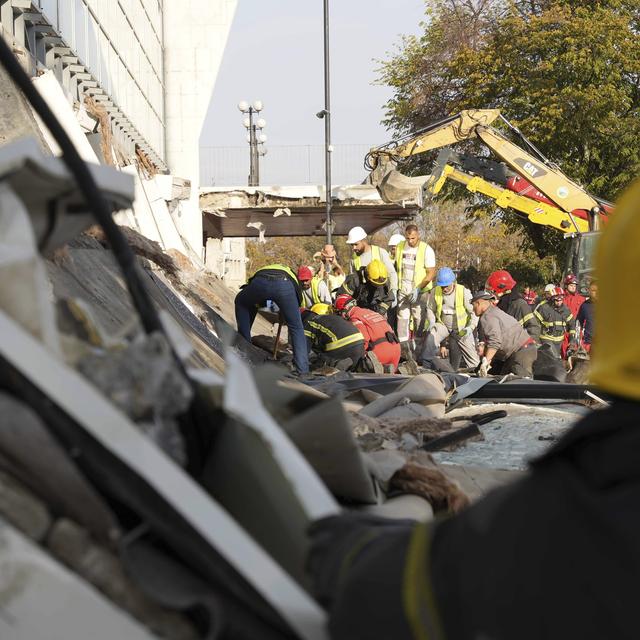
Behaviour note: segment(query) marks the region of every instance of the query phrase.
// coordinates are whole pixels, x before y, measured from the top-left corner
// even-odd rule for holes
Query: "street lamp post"
[[[245,101],[241,101],[238,105],[239,110],[244,114],[246,114],[243,123],[247,132],[247,139],[250,149],[250,166],[248,180],[248,186],[258,186],[260,182],[260,176],[259,157],[266,155],[267,150],[264,147],[268,137],[262,132],[266,125],[266,121],[258,116],[263,109],[263,103],[258,100],[251,105]]]
[[[331,207],[332,203],[331,188],[331,162],[332,158],[331,131],[330,82],[330,63],[329,40],[329,0],[323,0],[324,12],[324,87],[325,105],[323,110],[318,115],[324,118],[325,124],[325,179],[326,201],[326,244],[332,244],[332,224]]]

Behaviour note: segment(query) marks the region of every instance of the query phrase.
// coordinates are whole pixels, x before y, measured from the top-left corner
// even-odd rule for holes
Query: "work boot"
[[[362,360],[365,370],[370,373],[376,373],[382,375],[384,372],[384,368],[377,355],[373,351],[369,351]]]
[[[400,343],[401,349],[401,356],[400,361],[405,363],[402,369],[408,375],[418,375],[419,371],[418,366],[413,356],[413,354],[408,341],[404,341]]]

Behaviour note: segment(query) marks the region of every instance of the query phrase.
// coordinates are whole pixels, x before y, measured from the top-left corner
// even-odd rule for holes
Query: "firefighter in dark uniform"
[[[556,358],[560,359],[562,355],[561,350],[566,333],[571,343],[575,338],[575,318],[564,303],[564,290],[560,287],[555,287],[551,295],[551,300],[540,303],[536,308],[534,314],[539,321],[542,327],[540,338],[541,345],[548,345],[549,352],[553,354]]]
[[[386,266],[381,260],[374,259],[366,266],[347,276],[342,286],[337,290],[337,294],[348,294],[356,300],[358,307],[369,309],[386,317],[388,311],[395,303],[394,295],[390,288],[388,273]]]
[[[619,273],[640,273],[640,181],[624,195],[599,240],[596,270],[599,276],[599,317],[595,329],[591,381],[611,397],[609,405],[584,417],[545,454],[533,462],[529,473],[518,481],[495,490],[458,515],[425,523],[377,518],[353,512],[318,521],[311,527],[312,547],[308,564],[317,596],[329,611],[329,632],[332,640],[530,640],[601,639],[631,640],[638,637],[637,606],[640,569],[640,379],[640,343],[637,339],[636,311],[637,299],[628,297],[628,283]],[[631,307],[621,317],[619,300],[628,300]]]
[[[337,315],[332,315],[330,305],[322,303],[314,305],[310,310],[301,311],[304,330],[310,350],[317,354],[321,363],[327,365],[345,370],[354,370],[365,355],[365,341],[363,336],[360,332],[352,323]]]

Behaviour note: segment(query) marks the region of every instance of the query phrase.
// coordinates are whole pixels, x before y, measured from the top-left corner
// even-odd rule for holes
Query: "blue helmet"
[[[446,287],[455,283],[456,277],[452,269],[448,267],[443,267],[438,270],[436,278],[436,286]]]

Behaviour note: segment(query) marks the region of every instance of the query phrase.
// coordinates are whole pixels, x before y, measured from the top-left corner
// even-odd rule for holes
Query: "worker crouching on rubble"
[[[321,303],[314,305],[310,310],[302,309],[301,314],[305,335],[308,342],[308,349],[318,355],[321,365],[326,365],[346,371],[356,369],[365,354],[364,337],[352,323],[337,315],[333,315],[331,305]]]
[[[265,305],[267,300],[271,300],[276,303],[288,327],[289,337],[292,344],[295,370],[300,374],[305,374],[309,372],[308,353],[306,341],[299,310],[302,303],[302,294],[300,284],[295,274],[289,267],[278,264],[272,264],[264,267],[255,272],[237,295],[235,299],[235,312],[238,331],[247,341],[251,342],[251,329],[259,307]]]
[[[318,521],[311,527],[312,545],[308,564],[318,598],[329,611],[329,629],[332,640],[567,640],[631,640],[638,637],[637,605],[640,568],[640,376],[636,313],[620,314],[620,300],[628,300],[628,283],[619,273],[640,273],[640,182],[621,200],[600,239],[596,264],[600,284],[591,381],[612,396],[609,406],[586,415],[546,453],[531,464],[530,472],[518,481],[494,491],[458,515],[421,524],[350,513]]]
[[[484,290],[475,294],[471,300],[474,313],[479,318],[478,325],[478,336],[479,340],[478,351],[481,358],[478,372],[480,376],[486,376],[490,369],[493,374],[505,375],[510,373],[522,377],[533,377],[532,368],[537,356],[537,350],[535,342],[524,329],[517,320],[494,305],[495,297],[493,292]]]
[[[448,267],[443,267],[437,272],[435,286],[429,294],[426,306],[426,315],[423,345],[419,359],[425,365],[432,363],[436,357],[446,357],[444,343],[448,339],[455,342],[459,348],[462,360],[467,368],[478,367],[479,359],[476,348],[474,334],[477,323],[477,319],[473,312],[471,301],[471,292],[464,286],[456,282],[456,277],[452,269]]]
[[[370,310],[358,307],[354,298],[345,293],[336,297],[335,309],[341,316],[353,324],[364,337],[364,346],[366,354],[372,364],[371,368],[374,373],[395,373],[398,367],[401,351],[398,339],[392,328],[382,315]],[[378,370],[377,363],[381,364],[382,370]],[[370,357],[373,353],[375,358]]]
[[[386,317],[388,311],[394,303],[395,298],[391,291],[387,268],[383,262],[377,259],[370,262],[366,267],[362,267],[358,271],[348,275],[343,285],[338,289],[337,294],[346,294],[351,296],[356,300],[359,307],[369,309]]]

